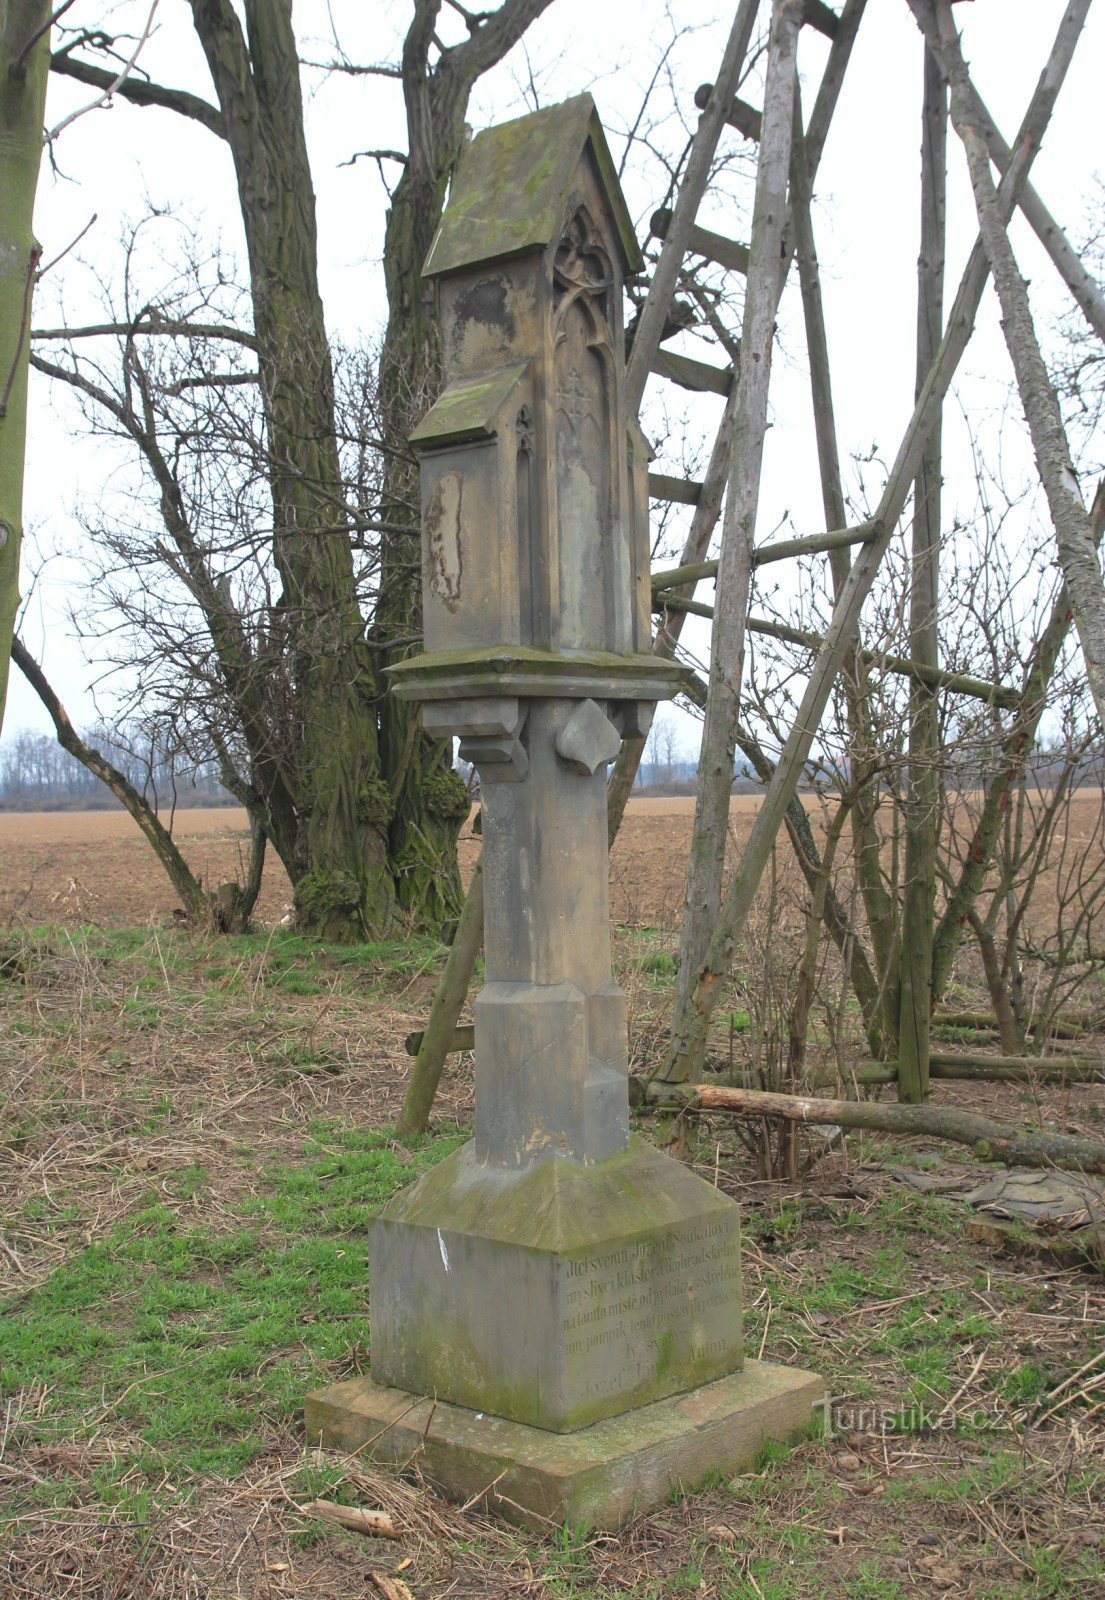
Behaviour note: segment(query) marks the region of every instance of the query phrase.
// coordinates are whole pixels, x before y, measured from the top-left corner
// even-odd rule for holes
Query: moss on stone
[[[590,94],[582,95],[482,131],[465,150],[460,161],[447,208],[423,271],[428,277],[541,248],[557,237],[562,226],[577,165],[589,149],[609,207],[627,272],[639,272],[643,261],[605,137]]]

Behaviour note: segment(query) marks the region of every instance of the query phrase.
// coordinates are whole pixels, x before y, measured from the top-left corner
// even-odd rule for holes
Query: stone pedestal
[[[646,1405],[572,1433],[556,1434],[442,1402],[414,1398],[407,1392],[362,1377],[306,1396],[305,1411],[307,1438],[401,1468],[412,1464],[430,1482],[460,1504],[479,1503],[514,1522],[540,1529],[564,1525],[577,1529],[614,1529],[668,1500],[673,1490],[691,1491],[716,1472],[732,1476],[753,1469],[764,1442],[801,1439],[825,1399],[824,1382],[807,1372],[749,1360],[741,1371],[681,1395]]]
[[[738,1220],[736,1207],[724,1195],[645,1143],[634,1140],[628,1149],[591,1167],[561,1155],[515,1170],[483,1164],[473,1143],[394,1199],[374,1225],[372,1239],[371,1351],[374,1380],[548,1430],[569,1431],[738,1370],[742,1362]]]

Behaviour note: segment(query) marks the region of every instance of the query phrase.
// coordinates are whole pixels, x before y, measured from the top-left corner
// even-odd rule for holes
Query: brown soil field
[[[0,923],[69,918],[122,926],[172,914],[175,897],[150,851],[128,814],[118,810],[90,812],[0,812]],[[693,797],[632,797],[611,857],[612,913],[616,922],[672,925],[681,913],[682,880],[694,813]],[[245,813],[239,808],[179,810],[172,820],[172,831],[191,867],[207,883],[212,885],[243,874],[249,845]],[[1072,846],[1096,839],[1105,850],[1101,821],[1101,796],[1097,790],[1078,790],[1072,801],[1065,835]],[[278,922],[290,908],[291,888],[279,861],[270,850],[257,915],[261,923]],[[730,855],[743,843],[761,803],[761,796],[735,795],[731,799]],[[480,846],[467,828],[461,842],[462,869],[467,873]],[[817,833],[821,832],[820,804],[814,796],[804,799]]]
[[[78,813],[0,813],[0,921],[72,920],[122,926],[172,916],[175,894],[128,814],[121,811]],[[623,884],[623,903],[614,910],[619,920],[653,915],[664,908],[670,886],[672,850],[682,851],[689,840],[694,801],[678,798],[633,800],[615,853],[614,884]],[[245,812],[236,808],[177,811],[172,833],[193,870],[210,885],[244,874],[249,842]],[[291,888],[279,860],[270,851],[257,916],[262,924],[277,922],[290,910]],[[468,872],[479,842],[468,836],[460,847],[464,869]],[[754,814],[757,798],[740,797],[735,803],[741,816]],[[638,887],[630,893],[629,879]]]
[[[0,813],[0,924],[63,920],[123,926],[171,916],[176,901],[172,889],[129,815],[121,811]],[[679,915],[681,891],[678,875],[690,837],[695,802],[687,797],[632,798],[614,851],[611,875],[615,921],[670,924]],[[172,820],[173,835],[193,870],[210,886],[244,873],[249,843],[245,812],[239,808],[179,810]],[[290,909],[291,889],[280,862],[270,850],[257,915],[262,925],[278,922]],[[759,796],[734,796],[732,806],[735,838],[743,838],[760,803]],[[462,868],[467,875],[480,845],[467,829],[461,843]]]

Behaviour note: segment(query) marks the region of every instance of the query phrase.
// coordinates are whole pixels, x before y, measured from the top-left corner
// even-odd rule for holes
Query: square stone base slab
[[[401,1466],[417,1457],[419,1471],[450,1498],[462,1504],[479,1500],[511,1521],[537,1527],[550,1523],[611,1530],[665,1502],[674,1487],[693,1490],[714,1470],[730,1476],[751,1469],[765,1440],[792,1441],[805,1434],[827,1394],[823,1380],[804,1371],[751,1360],[738,1372],[682,1395],[666,1398],[569,1434],[559,1434],[409,1394],[362,1377],[307,1395],[304,1407],[307,1441]]]

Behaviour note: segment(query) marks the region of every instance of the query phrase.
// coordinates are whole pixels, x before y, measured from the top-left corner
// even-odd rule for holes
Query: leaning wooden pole
[[[1059,561],[1070,596],[1088,678],[1099,719],[1105,728],[1105,587],[1091,533],[1090,520],[1075,473],[1057,396],[1049,377],[1037,339],[1025,284],[1014,256],[991,177],[986,141],[975,121],[967,69],[954,30],[947,0],[940,0],[937,17],[949,47],[952,117],[967,156],[979,221],[1002,311],[1002,328],[1014,371],[1055,533]]]
[[[939,787],[936,767],[940,742],[938,706],[933,692],[915,681],[910,685],[904,864],[898,1030],[898,1095],[903,1102],[922,1103],[928,1092]],[[923,46],[921,220],[917,302],[916,383],[918,395],[938,349],[943,323],[947,132],[947,94],[941,69],[931,50]],[[914,484],[912,543],[909,595],[909,656],[926,667],[939,668],[938,607],[942,493],[942,427],[939,415],[929,436]]]
[[[627,396],[630,413],[635,416],[639,410],[650,369],[658,350],[688,242],[703,194],[706,190],[718,141],[726,123],[726,115],[746,59],[760,0],[741,0],[726,46],[714,92],[707,103],[694,138],[672,216],[637,326],[626,370]]]
[[[1019,208],[1055,266],[1090,327],[1101,339],[1105,340],[1105,293],[1031,184],[1024,185]],[[1010,159],[1010,150],[975,86],[970,84],[972,118],[985,139],[991,160],[1003,175]],[[908,0],[928,46],[938,59],[945,79],[949,78],[953,69],[951,53],[947,50],[938,25],[933,0]]]
[[[676,1011],[685,1005],[719,914],[738,721],[747,615],[776,317],[785,275],[784,230],[797,70],[797,42],[803,16],[802,0],[773,0],[765,85],[764,105],[741,342],[741,359],[710,648],[710,684],[703,729],[675,999]]]
[[[734,374],[734,384],[728,396],[680,561],[680,568],[687,568],[692,575],[675,593],[690,600],[699,576],[701,565],[719,518],[727,483],[736,397],[736,378]],[[608,841],[612,844],[622,820],[646,744],[645,738],[631,738],[623,741],[608,784]],[[652,645],[654,654],[673,660],[687,612],[672,609],[653,636]]]
[[[864,1022],[872,1050],[882,1055],[897,1031],[897,1015],[887,1007],[887,994],[896,987],[891,969],[897,958],[895,907],[883,881],[881,841],[877,824],[879,801],[878,785],[867,781],[874,743],[869,710],[870,679],[866,668],[874,658],[855,647],[846,655],[842,670],[848,725],[848,749],[856,795],[849,812],[856,870],[878,978],[873,1003],[864,1005]],[[796,120],[791,186],[791,229],[799,271],[810,378],[812,407],[823,503],[827,525],[835,526],[847,519],[840,462],[826,324],[812,217],[812,189],[806,145]],[[834,599],[838,599],[847,581],[852,557],[840,546],[828,552]]]
[[[396,1128],[398,1134],[405,1137],[415,1136],[425,1131],[457,1023],[466,1000],[471,980],[483,941],[483,872],[481,855],[474,872],[445,964],[436,987],[429,1017],[410,1076]]]
[[[883,528],[877,540],[863,546],[836,607],[796,717],[730,886],[689,1002],[675,1019],[670,1046],[661,1070],[665,1079],[678,1080],[692,1076],[703,1059],[710,1021],[731,968],[734,952],[792,792],[800,778],[838,671],[856,635],[860,615],[921,462],[927,438],[970,337],[988,274],[986,252],[978,239],[967,263],[941,345],[908,425],[875,516]],[[1000,215],[1007,220],[1025,182],[1071,60],[1090,0],[1069,0],[1048,61],[1020,130],[1010,165],[999,190]]]

